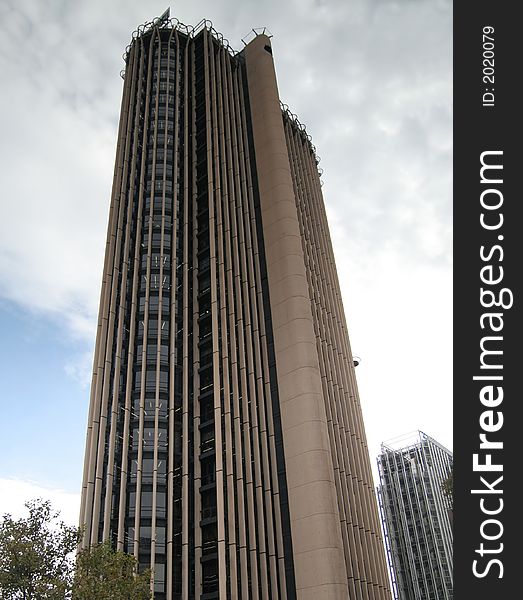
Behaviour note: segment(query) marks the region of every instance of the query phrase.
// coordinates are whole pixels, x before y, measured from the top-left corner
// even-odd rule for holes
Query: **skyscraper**
[[[85,546],[110,537],[117,548],[135,554],[141,566],[153,568],[155,599],[386,599],[390,595],[375,494],[351,354],[323,201],[315,152],[305,128],[279,101],[270,38],[260,33],[239,54],[205,21],[193,29],[166,15],[137,29],[125,54],[124,83],[91,392],[81,510]]]
[[[380,482],[378,493],[386,537],[394,598],[401,600],[449,600],[453,597],[452,574],[453,570],[452,533],[449,502],[443,491],[443,483],[449,476],[452,470],[452,453],[422,431],[382,445],[382,451],[378,459]]]

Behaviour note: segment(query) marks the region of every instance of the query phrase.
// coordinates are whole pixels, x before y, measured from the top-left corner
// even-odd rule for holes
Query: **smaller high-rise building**
[[[385,537],[394,598],[398,600],[451,600],[453,596],[452,570],[452,543],[451,508],[449,498],[445,495],[443,484],[452,472],[452,453],[424,432],[419,432],[382,444],[378,464],[380,483],[378,490],[379,503]]]

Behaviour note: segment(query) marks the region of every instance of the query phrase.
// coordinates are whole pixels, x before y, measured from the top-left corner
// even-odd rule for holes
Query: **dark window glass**
[[[165,567],[165,565],[161,563],[155,563],[154,572],[154,590],[156,593],[160,593],[164,591]]]
[[[155,433],[155,429],[147,427],[148,428],[144,428],[143,442],[144,446],[144,450],[148,450],[152,451],[154,448]]]
[[[136,504],[136,491],[135,493],[134,491],[129,493],[128,508],[128,513],[129,517],[133,517],[135,516]],[[133,536],[134,534],[134,528],[133,530]]]
[[[214,401],[212,397],[208,397],[200,400],[200,422],[206,422],[212,420],[214,416],[214,406],[213,408]]]
[[[159,553],[165,553],[165,539],[166,531],[165,527],[156,527],[156,551]],[[165,497],[162,493],[157,496],[157,510],[158,508],[158,501],[161,496]]]
[[[200,448],[202,454],[210,451],[214,450],[215,440],[215,435],[214,428],[210,427],[202,430],[201,435]]]
[[[208,593],[213,592],[218,590],[218,578],[217,561],[211,560],[202,563],[203,577],[203,593]]]
[[[144,546],[146,547],[142,549],[146,551],[147,551],[146,548],[149,548],[151,544],[151,527],[147,526],[140,526],[140,536],[139,540],[140,546]]]
[[[135,428],[133,429],[132,442],[132,450],[136,452],[139,448],[139,428]]]
[[[143,458],[142,463],[142,483],[149,483],[149,484],[153,482],[153,468],[154,462],[152,458]],[[142,515],[143,513],[143,506],[142,508]],[[143,493],[142,498],[143,500]],[[152,504],[151,509],[152,511]],[[152,493],[151,496],[152,498]]]
[[[156,509],[157,513],[157,517],[161,519],[166,517],[166,494],[163,492],[157,492],[157,505]],[[165,549],[165,528],[160,528],[164,530],[163,541],[163,547],[159,551],[164,553]],[[158,542],[158,537],[157,540]]]
[[[216,478],[216,472],[214,459],[210,458],[201,461],[201,481],[202,485],[208,485],[214,483]]]
[[[207,525],[202,528],[202,551],[204,555],[214,553],[217,551],[217,531],[215,522]]]

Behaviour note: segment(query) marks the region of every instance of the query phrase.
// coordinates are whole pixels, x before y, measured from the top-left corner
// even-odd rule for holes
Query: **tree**
[[[447,479],[442,482],[442,487],[444,495],[447,497],[451,511],[453,508],[453,470],[451,470],[449,475]]]
[[[134,556],[117,551],[112,548],[111,543],[108,541],[96,546],[80,551],[77,556],[77,562],[72,595],[72,600],[149,600],[151,596],[150,586],[151,582],[151,574],[150,569],[137,575],[137,562]]]
[[[74,563],[74,553],[80,538],[80,532],[78,528],[66,526],[63,522],[57,522],[59,513],[52,510],[50,502],[39,499],[24,503],[30,513],[28,517],[15,520],[8,514],[4,515],[0,527],[0,600],[64,600],[72,582]]]

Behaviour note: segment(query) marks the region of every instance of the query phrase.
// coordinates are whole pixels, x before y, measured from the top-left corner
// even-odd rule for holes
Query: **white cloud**
[[[80,354],[75,354],[70,357],[64,368],[67,375],[78,382],[82,389],[87,389],[91,383],[93,368],[92,370],[93,362],[93,354],[91,348],[89,350]]]
[[[71,493],[60,489],[52,489],[35,482],[25,480],[0,478],[0,518],[5,514],[10,514],[15,518],[19,518],[27,516],[27,510],[24,505],[28,501],[39,498],[51,501],[54,510],[60,511],[60,520],[63,520],[67,525],[78,526],[79,518],[80,495]]]
[[[384,236],[404,245],[406,252],[418,252],[421,260],[450,256],[451,87],[450,3],[440,0],[417,2],[312,0],[295,4],[223,2],[219,7],[204,1],[197,9],[182,2],[175,9],[181,20],[210,17],[236,47],[241,47],[240,38],[253,26],[268,25],[274,35],[275,55],[282,97],[309,127],[324,160],[327,205],[343,215],[348,236],[361,242],[367,252],[375,252]],[[146,10],[138,2],[115,2],[107,7],[96,2],[62,7],[51,4],[44,11],[39,3],[14,4],[2,26],[5,30],[0,67],[10,82],[10,94],[3,95],[0,114],[4,115],[2,153],[5,172],[3,187],[6,201],[0,233],[0,294],[36,310],[66,316],[70,330],[79,335],[93,336],[112,173],[121,82],[116,74],[123,65],[120,56],[134,26],[158,12],[161,3],[154,3]],[[30,32],[27,44],[18,42]]]
[[[450,0],[296,0],[286,3],[230,0],[218,3],[207,0],[197,3],[180,1],[172,12],[183,22],[195,24],[205,15],[238,48],[251,27],[267,26],[274,35],[273,50],[282,98],[309,128],[325,168],[323,189],[331,224],[353,346],[364,356],[359,372],[367,429],[373,439],[424,426],[426,420],[440,424],[428,434],[450,436],[451,260],[452,59],[451,55],[452,7]],[[0,223],[0,295],[67,325],[67,334],[85,341],[85,353],[89,352],[94,338],[121,90],[121,55],[135,26],[163,12],[164,4],[158,0],[145,4],[139,0],[73,3],[5,0],[0,7],[0,71],[10,91],[0,97],[2,180],[2,219]],[[71,357],[65,370],[85,383],[89,379],[86,357]]]

